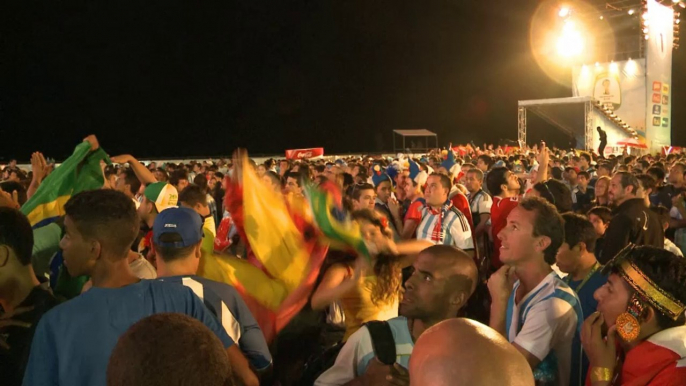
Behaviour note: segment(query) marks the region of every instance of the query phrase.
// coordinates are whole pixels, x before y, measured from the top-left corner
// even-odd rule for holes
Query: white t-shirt
[[[541,283],[522,298],[518,305],[514,303],[515,296],[521,282],[516,282],[507,307],[506,327],[509,341],[516,344],[542,361],[534,371],[535,381],[545,384],[554,384],[562,386],[567,386],[570,382],[572,347],[575,334],[580,334],[581,325],[583,321],[583,314],[578,297],[573,290],[558,277],[555,272],[551,272]]]

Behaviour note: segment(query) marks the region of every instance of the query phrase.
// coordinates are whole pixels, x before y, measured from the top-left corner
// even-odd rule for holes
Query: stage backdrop
[[[615,114],[638,133],[640,140],[645,141],[646,133],[646,80],[646,67],[644,58],[635,60],[587,65],[575,67],[573,73],[574,96],[590,96],[613,109]],[[614,145],[613,141],[618,138],[614,134],[612,138],[608,138],[608,146]],[[617,133],[623,139],[628,135],[622,131]],[[601,126],[607,130],[606,126],[599,122]],[[594,131],[594,140],[597,135]]]

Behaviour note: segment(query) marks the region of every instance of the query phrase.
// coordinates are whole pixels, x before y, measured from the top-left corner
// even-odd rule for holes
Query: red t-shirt
[[[407,211],[404,218],[404,221],[413,220],[417,222],[418,225],[421,220],[422,216],[421,212],[425,205],[425,201],[423,200],[417,199],[412,202]]]
[[[495,196],[493,198],[493,204],[491,208],[491,230],[494,243],[494,249],[492,255],[492,266],[497,269],[503,265],[499,258],[499,250],[501,243],[497,236],[502,229],[507,225],[507,218],[509,214],[519,203],[519,197],[502,198]]]
[[[421,223],[422,217],[422,210],[426,205],[424,198],[418,198],[413,201],[409,207],[405,215],[404,220],[404,224],[409,220],[414,220],[417,226]],[[416,229],[414,230],[412,238],[416,238]]]

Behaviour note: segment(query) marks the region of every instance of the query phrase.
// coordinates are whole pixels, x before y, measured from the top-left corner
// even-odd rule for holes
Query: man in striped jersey
[[[570,379],[579,379],[578,374],[571,374],[572,349],[575,335],[580,333],[583,315],[578,297],[570,287],[562,281],[550,267],[564,239],[563,220],[553,205],[538,197],[531,197],[523,200],[508,216],[506,227],[497,235],[501,241],[500,258],[505,265],[489,278],[488,285],[492,298],[490,326],[505,336],[525,356],[533,371],[538,385],[570,385]],[[515,274],[518,280],[514,281]]]
[[[154,248],[160,259],[157,267],[159,280],[178,283],[190,288],[202,300],[205,305],[218,319],[227,333],[238,345],[256,372],[263,372],[269,368],[272,360],[263,333],[246,305],[236,290],[227,284],[213,281],[195,275],[199,265],[203,235],[203,218],[191,208],[169,208],[158,215],[155,221],[153,239]]]
[[[462,249],[471,256],[474,256],[474,244],[471,229],[468,221],[462,212],[453,206],[448,197],[452,184],[448,176],[443,174],[433,173],[428,178],[425,193],[426,206],[421,211],[421,220],[416,231],[418,240],[429,240],[436,244],[449,245]]]

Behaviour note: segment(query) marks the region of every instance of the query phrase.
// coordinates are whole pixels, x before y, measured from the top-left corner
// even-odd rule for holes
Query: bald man
[[[453,318],[442,322],[430,328],[417,340],[410,363],[410,372],[411,386],[445,386],[457,384],[475,386],[534,386],[534,380],[532,371],[526,359],[499,333],[487,326],[469,319]]]
[[[430,327],[446,319],[455,318],[459,310],[465,305],[475,289],[478,277],[477,268],[473,260],[466,252],[447,245],[436,245],[423,250],[418,256],[413,265],[415,271],[406,283],[406,289],[400,307],[400,316],[388,321],[392,332],[396,347],[396,362],[393,366],[385,365],[375,358],[369,330],[364,326],[350,337],[340,352],[334,365],[320,376],[315,383],[316,386],[343,385],[377,386],[396,385],[409,385],[409,375],[407,369],[415,341]]]

